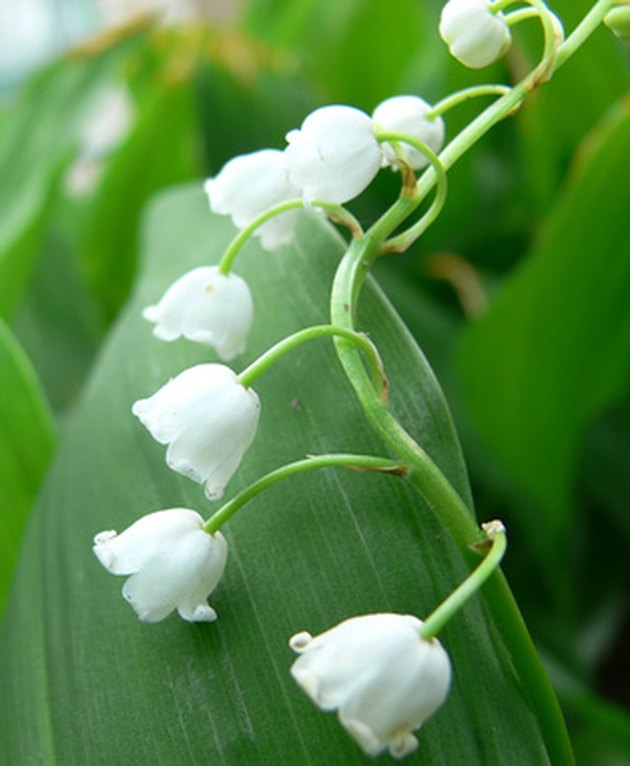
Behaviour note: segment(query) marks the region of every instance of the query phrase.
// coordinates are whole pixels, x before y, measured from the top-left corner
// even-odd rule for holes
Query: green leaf
[[[475,419],[489,446],[540,513],[523,514],[522,521],[540,555],[546,553],[559,564],[569,530],[572,494],[584,431],[595,417],[627,392],[630,378],[630,355],[627,341],[630,330],[630,305],[627,298],[630,281],[630,231],[626,207],[630,194],[630,175],[618,172],[630,162],[630,115],[618,121],[572,182],[548,221],[545,234],[528,259],[495,300],[488,313],[465,333],[460,352],[464,392]]]
[[[52,419],[35,374],[25,354],[4,323],[0,320],[0,427],[0,608],[1,612],[16,561],[24,524],[52,454],[54,443]]]
[[[466,574],[464,559],[407,482],[390,477],[326,470],[277,485],[241,511],[224,530],[231,546],[226,576],[211,599],[220,616],[214,625],[188,625],[174,616],[158,626],[140,623],[119,594],[122,582],[104,571],[89,551],[92,534],[104,529],[125,527],[138,517],[161,508],[184,506],[210,512],[200,487],[166,469],[163,450],[130,415],[131,404],[189,365],[208,359],[208,352],[189,343],[161,344],[139,314],[184,270],[219,257],[234,232],[228,221],[209,215],[204,194],[197,188],[165,195],[152,207],[145,236],[146,263],[137,291],[111,337],[61,449],[29,533],[9,611],[0,636],[0,737],[10,762],[18,766],[39,761],[69,764],[106,763],[345,764],[369,763],[331,714],[318,712],[288,675],[292,657],[286,641],[298,630],[318,632],[351,615],[374,611],[398,611],[426,615]],[[540,713],[527,703],[527,679],[517,677],[497,624],[475,598],[444,631],[442,638],[454,662],[455,678],[447,704],[421,731],[422,746],[406,763],[433,764],[459,763],[464,752],[467,764],[499,763],[538,766],[551,762],[542,739]],[[258,435],[228,490],[228,496],[272,468],[307,454],[346,449],[383,455],[383,446],[368,426],[339,367],[330,341],[322,340],[300,348],[264,376],[256,386],[263,405]],[[343,247],[328,226],[315,217],[302,221],[295,247],[271,255],[251,242],[238,258],[236,271],[248,280],[255,295],[256,319],[246,362],[283,336],[306,325],[326,321],[329,289]],[[469,492],[462,458],[445,401],[424,358],[374,283],[367,284],[358,321],[380,347],[391,382],[392,406],[407,429],[418,438],[469,503]]]

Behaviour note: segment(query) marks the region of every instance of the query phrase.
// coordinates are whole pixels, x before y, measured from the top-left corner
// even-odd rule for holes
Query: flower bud
[[[433,152],[438,153],[442,146],[444,139],[445,127],[442,118],[438,117],[430,119],[425,115],[431,110],[432,106],[419,97],[411,95],[391,97],[382,102],[376,107],[372,117],[375,124],[389,131],[402,132],[426,144]],[[428,164],[426,156],[413,147],[401,143],[401,151],[405,160],[410,164],[413,169],[420,169]],[[382,144],[387,164],[396,165],[397,156],[390,144]]]
[[[440,35],[447,44],[451,54],[467,67],[478,69],[489,65],[503,56],[511,43],[511,32],[502,13],[492,13],[489,0],[448,0],[442,11],[439,28]]]
[[[302,194],[290,183],[282,150],[267,149],[235,157],[225,165],[216,177],[207,180],[204,187],[209,199],[211,210],[216,213],[230,215],[235,225],[240,229],[244,229],[267,210],[289,200],[299,198]],[[300,210],[289,210],[272,218],[257,229],[255,235],[260,237],[262,246],[268,250],[274,250],[292,242]]]
[[[436,639],[427,641],[420,636],[421,621],[411,615],[389,614],[370,614],[349,619],[314,638],[305,632],[294,635],[289,644],[300,656],[290,669],[293,677],[318,707],[326,711],[336,710],[340,723],[368,755],[377,756],[387,748],[392,756],[401,758],[416,749],[418,741],[412,733],[444,703],[450,685],[451,667],[448,655]]]
[[[166,461],[170,468],[205,486],[205,494],[210,499],[217,499],[221,497],[228,482],[237,469],[256,432],[260,410],[259,398],[253,390],[244,388],[233,371],[222,364],[200,364],[184,371],[172,379],[149,398],[136,401],[131,409],[159,444],[167,444]]]
[[[289,144],[285,150],[285,156],[291,183],[300,189],[307,202],[318,200],[330,203],[344,203],[359,195],[372,181],[380,169],[382,157],[381,149],[374,135],[372,121],[366,113],[352,107],[341,105],[333,105],[317,109],[306,118],[300,129],[291,131],[286,137]]]
[[[144,318],[155,324],[153,334],[161,340],[173,341],[182,336],[192,341],[212,346],[223,360],[229,360],[243,352],[253,316],[253,303],[250,290],[245,281],[234,273],[221,274],[216,266],[197,268],[182,276],[171,285],[157,304],[146,308],[143,313]]]
[[[192,510],[178,508],[152,513],[142,517],[119,535],[114,531],[101,532],[95,536],[93,550],[100,562],[111,573],[119,575],[131,575],[123,587],[123,595],[143,621],[156,622],[164,619],[176,608],[182,618],[191,622],[207,622],[216,620],[216,612],[207,604],[207,599],[218,583],[224,571],[227,555],[227,542],[220,532],[210,535],[203,528],[203,518]]]

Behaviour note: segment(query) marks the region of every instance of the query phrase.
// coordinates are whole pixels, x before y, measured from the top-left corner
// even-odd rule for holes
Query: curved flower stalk
[[[238,467],[246,451],[255,437],[260,411],[259,397],[251,388],[245,388],[231,369],[221,364],[201,364],[188,369],[172,379],[149,398],[136,401],[131,410],[160,444],[167,444],[166,462],[170,468],[205,486],[205,494],[210,500],[222,497],[226,485]]]
[[[489,0],[448,0],[442,11],[439,28],[440,34],[447,44],[452,55],[466,66],[475,69],[483,68],[496,61],[505,54],[511,43],[510,29],[501,12],[493,13]]]
[[[290,647],[300,655],[291,668],[292,676],[317,706],[324,711],[336,711],[341,724],[369,756],[379,756],[386,748],[393,757],[400,758],[414,751],[419,743],[414,733],[445,701],[451,680],[451,665],[448,655],[437,639],[426,640],[419,635],[423,622],[412,615],[391,614],[370,614],[349,619],[315,637],[303,631],[290,639]]]
[[[227,361],[242,353],[245,349],[246,342],[253,318],[253,302],[250,290],[246,282],[234,273],[222,274],[216,266],[196,268],[181,277],[170,286],[157,304],[147,307],[143,313],[144,318],[155,324],[153,334],[163,341],[173,341],[182,336],[192,341],[214,347],[221,358]]]
[[[95,535],[93,551],[103,566],[113,574],[130,576],[123,586],[123,595],[134,609],[142,621],[151,622],[161,621],[176,609],[181,617],[190,622],[210,622],[217,618],[216,612],[207,603],[208,596],[214,590],[222,576],[227,558],[227,542],[219,532],[212,535],[204,530],[202,517],[192,510],[178,508],[151,513],[141,518],[120,534],[112,530]]]
[[[284,152],[291,183],[300,190],[307,202],[318,200],[330,203],[344,203],[358,196],[372,181],[381,167],[382,155],[379,145],[374,136],[372,119],[359,109],[343,105],[332,105],[315,110],[304,121],[300,129],[287,133],[288,145]]]
[[[216,176],[207,180],[204,187],[209,199],[211,210],[219,214],[230,215],[235,225],[243,230],[269,209],[301,196],[299,190],[291,184],[283,152],[276,149],[265,149],[252,153],[238,156],[229,161]],[[295,209],[290,209],[270,219],[258,227],[253,233],[260,238],[263,248],[272,251],[292,242],[300,211]]]
[[[405,133],[412,138],[424,144],[434,153],[438,153],[444,143],[445,127],[443,119],[438,116],[431,116],[433,108],[422,98],[412,95],[404,95],[390,98],[380,103],[373,112],[372,119],[377,126],[385,131]],[[429,163],[427,156],[410,145],[406,145],[399,148],[403,159],[415,170],[426,167]],[[382,147],[386,163],[395,167],[399,164],[399,154],[386,142]]]

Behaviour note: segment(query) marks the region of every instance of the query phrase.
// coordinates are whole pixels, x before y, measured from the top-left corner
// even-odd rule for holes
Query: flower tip
[[[418,738],[410,732],[406,732],[389,742],[388,749],[391,756],[397,759],[402,759],[416,750],[419,744]]]
[[[114,554],[110,547],[109,542],[117,536],[117,532],[114,530],[108,530],[98,533],[93,540],[93,552],[103,566],[107,569],[111,569],[114,561]]]
[[[217,620],[217,614],[215,610],[207,604],[199,604],[191,608],[182,607],[178,608],[179,615],[185,620],[189,622],[213,622]]]
[[[204,491],[204,495],[210,500],[218,500],[222,498],[224,494],[224,487],[219,485],[214,485],[206,484]]]
[[[289,641],[289,645],[292,650],[297,653],[301,653],[305,650],[312,639],[312,635],[308,631],[303,631],[298,633],[291,637]]]

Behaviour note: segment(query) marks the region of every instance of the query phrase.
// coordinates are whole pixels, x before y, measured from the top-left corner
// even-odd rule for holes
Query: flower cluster
[[[404,191],[412,172],[433,164],[439,199],[446,172],[437,155],[445,140],[444,104],[433,107],[417,95],[391,97],[378,105],[371,115],[348,105],[322,106],[307,116],[299,129],[288,131],[284,149],[265,149],[233,158],[204,185],[212,212],[229,216],[240,232],[218,265],[199,266],[179,278],[143,313],[158,340],[170,342],[183,338],[213,348],[224,362],[243,354],[254,317],[254,301],[248,284],[230,269],[238,248],[251,234],[259,237],[263,249],[273,251],[293,241],[301,207],[313,206],[338,219],[342,206],[362,193],[382,168],[403,169]],[[350,619],[317,636],[299,632],[289,645],[300,655],[291,668],[294,679],[321,709],[336,711],[340,722],[368,755],[377,756],[386,750],[399,759],[417,748],[414,732],[445,702],[452,674],[449,658],[430,627],[411,615],[373,614]],[[260,372],[256,362],[239,376],[223,363],[204,363],[185,369],[152,394],[133,403],[132,412],[160,445],[166,446],[167,467],[203,486],[208,500],[220,499],[256,435],[261,403],[251,384]],[[215,621],[216,613],[207,600],[221,579],[227,561],[227,541],[217,530],[234,504],[233,498],[208,523],[195,511],[179,507],[146,514],[121,533],[105,530],[94,537],[94,554],[112,574],[128,576],[122,593],[143,622],[158,622],[176,610],[187,622]],[[488,0],[448,0],[441,15],[440,32],[455,57],[472,68],[483,67],[499,58],[511,43],[508,22]],[[328,325],[327,335],[358,336],[355,330]],[[375,470],[392,470],[391,461]],[[377,378],[380,361],[375,350]]]
[[[266,149],[237,157],[229,161],[216,176],[206,182],[205,188],[213,212],[230,216],[238,229],[244,229],[273,207],[296,201],[315,206],[343,204],[360,195],[372,181],[382,166],[395,166],[403,159],[416,169],[426,166],[426,157],[417,150],[404,147],[399,155],[390,145],[381,146],[376,131],[404,132],[425,144],[434,152],[440,151],[444,138],[444,124],[441,118],[431,113],[431,106],[420,97],[408,95],[391,98],[378,105],[372,116],[356,108],[344,105],[327,106],[316,110],[306,117],[300,128],[287,133],[285,150]],[[255,232],[265,249],[274,250],[292,241],[299,213],[296,209],[289,209],[260,224]]]

